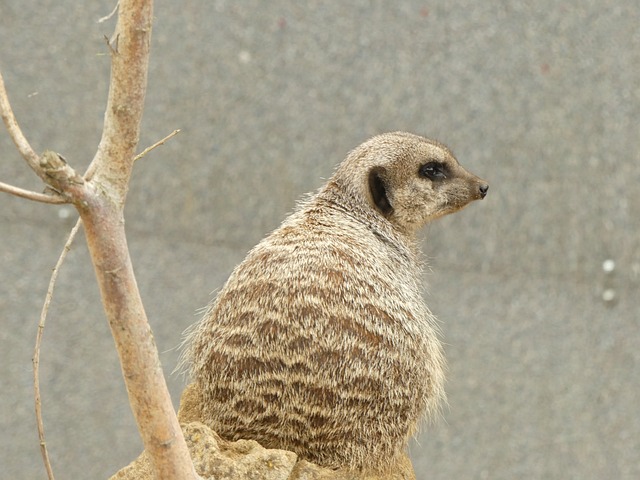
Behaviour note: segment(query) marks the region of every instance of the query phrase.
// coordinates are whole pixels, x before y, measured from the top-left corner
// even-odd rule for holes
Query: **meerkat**
[[[444,398],[444,360],[435,319],[422,298],[422,268],[416,233],[428,222],[458,210],[488,194],[488,183],[465,170],[443,144],[412,134],[399,132],[375,136],[350,152],[325,185],[303,201],[285,221],[248,253],[188,336],[185,359],[201,399],[201,420],[227,440],[254,439],[265,447],[289,450],[323,467],[382,471],[406,453],[408,439],[415,433],[420,419],[434,415]]]

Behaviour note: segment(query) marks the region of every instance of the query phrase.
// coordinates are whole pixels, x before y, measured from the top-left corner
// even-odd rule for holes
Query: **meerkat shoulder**
[[[332,468],[384,469],[406,451],[407,442],[422,417],[432,415],[444,397],[444,359],[434,319],[423,300],[420,286],[421,269],[415,241],[417,231],[431,220],[456,211],[487,194],[487,183],[463,169],[445,146],[415,135],[398,132],[377,136],[350,152],[327,183],[297,209],[281,226],[258,244],[234,271],[190,337],[186,358],[203,397],[203,421],[225,439],[255,439],[265,447],[291,450],[307,460]]]

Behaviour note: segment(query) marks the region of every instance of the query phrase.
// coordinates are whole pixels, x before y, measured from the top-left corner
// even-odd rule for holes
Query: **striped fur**
[[[378,136],[351,152],[326,185],[306,201],[275,231],[253,248],[231,276],[191,335],[185,356],[206,400],[202,408],[205,422],[225,439],[255,439],[265,447],[290,450],[321,466],[383,469],[406,450],[406,444],[424,413],[431,417],[444,398],[444,360],[436,329],[436,321],[421,297],[421,267],[414,233],[430,219],[458,209],[478,197],[479,179],[463,170],[445,147],[417,136],[399,133]],[[449,163],[462,179],[450,182],[457,202],[452,208],[441,186],[418,176],[418,166],[435,157]],[[372,168],[383,168],[385,187],[393,211],[382,213],[373,202],[367,179]],[[411,197],[423,210],[397,203]],[[440,195],[439,204],[433,203],[433,197]]]

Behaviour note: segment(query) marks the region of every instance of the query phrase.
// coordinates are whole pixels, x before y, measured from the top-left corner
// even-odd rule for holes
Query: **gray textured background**
[[[182,133],[136,165],[127,208],[128,233],[138,280],[168,375],[175,366],[180,335],[250,247],[284,218],[301,194],[317,188],[349,150],[376,132],[403,129],[437,138],[451,146],[462,164],[491,183],[488,199],[426,228],[424,247],[433,271],[427,275],[429,305],[442,321],[449,365],[449,408],[411,447],[419,479],[639,479],[640,423],[640,300],[640,14],[636,0],[564,2],[474,1],[327,2],[160,0],[156,4],[148,96],[140,149],[181,127]],[[61,274],[44,341],[42,364],[44,414],[52,462],[59,478],[105,478],[138,454],[140,446],[82,237],[76,243]],[[116,2],[0,1],[0,65],[18,117],[35,150],[55,149],[81,171],[89,164],[99,139],[108,83],[109,62],[103,36],[112,32],[114,22],[96,23]],[[44,478],[33,415],[31,360],[38,316],[51,270],[76,216],[72,209],[30,203],[0,194],[0,478]],[[2,131],[0,135],[0,180],[28,188],[42,189]],[[176,403],[184,380],[172,375],[169,380]],[[602,270],[607,258],[616,262],[611,275]],[[616,294],[613,302],[602,300],[607,288]]]

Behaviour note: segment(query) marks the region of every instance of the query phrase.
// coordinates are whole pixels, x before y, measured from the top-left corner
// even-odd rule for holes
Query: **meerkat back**
[[[432,415],[444,397],[444,361],[433,317],[421,297],[421,270],[415,233],[426,223],[487,195],[487,184],[462,168],[444,145],[410,134],[398,132],[376,136],[351,152],[324,187],[306,201],[277,229],[252,249],[236,269],[191,334],[186,359],[202,396],[202,420],[226,440],[254,439],[265,447],[291,450],[303,458],[326,467],[383,470],[405,453],[407,442],[422,417]]]

